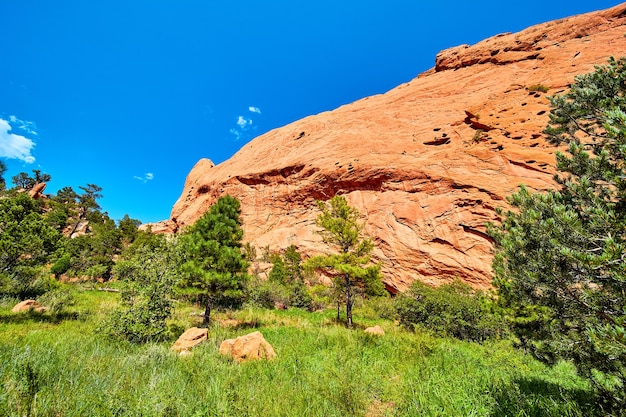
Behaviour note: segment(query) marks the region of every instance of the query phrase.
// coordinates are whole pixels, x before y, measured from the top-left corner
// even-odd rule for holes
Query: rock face
[[[564,93],[577,75],[592,71],[594,66],[625,52],[626,3],[612,9],[541,24],[515,34],[498,35],[472,46],[459,46],[439,53],[434,68],[385,94],[366,98],[332,111],[312,116],[269,132],[251,141],[230,159],[216,166],[207,159],[200,160],[188,175],[182,195],[173,208],[170,220],[160,226],[163,231],[175,231],[192,224],[222,195],[229,194],[241,199],[245,241],[277,251],[292,244],[308,256],[324,250],[313,222],[318,213],[314,200],[326,200],[339,193],[364,215],[365,232],[376,241],[375,258],[382,263],[383,280],[390,291],[404,290],[416,279],[435,285],[458,278],[476,287],[488,287],[491,281],[492,242],[485,232],[485,223],[499,220],[494,208],[506,205],[506,198],[522,183],[538,191],[553,187],[554,147],[547,143],[542,133],[548,121],[549,103],[547,96]]]
[[[206,328],[202,328],[192,327],[185,331],[178,339],[171,348],[173,350],[182,354],[184,352],[188,352],[194,347],[204,342],[208,339],[208,331]]]
[[[272,346],[266,341],[261,333],[257,331],[244,336],[241,336],[235,339],[228,339],[222,342],[219,350],[222,355],[228,355],[230,356],[239,362],[241,362],[253,359],[272,359],[276,357],[276,354]]]

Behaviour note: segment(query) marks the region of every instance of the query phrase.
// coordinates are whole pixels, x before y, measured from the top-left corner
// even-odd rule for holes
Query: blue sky
[[[47,190],[52,193],[67,185],[75,189],[90,182],[103,187],[102,208],[117,220],[125,214],[145,222],[166,219],[181,191],[187,174],[200,157],[221,163],[254,137],[309,115],[319,113],[370,95],[383,93],[432,67],[437,51],[464,43],[472,44],[497,33],[518,31],[530,25],[616,5],[617,1],[449,1],[430,2],[397,0],[382,1],[324,0],[309,1],[165,0],[86,1],[0,0],[0,55],[0,157],[8,166],[7,183],[13,175],[38,169],[53,176]]]

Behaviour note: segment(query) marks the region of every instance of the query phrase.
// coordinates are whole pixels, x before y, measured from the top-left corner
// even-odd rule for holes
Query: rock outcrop
[[[42,198],[45,196],[44,193],[47,184],[45,183],[38,183],[28,192],[30,197],[37,200]]]
[[[434,68],[385,94],[366,98],[332,111],[311,116],[255,138],[227,161],[217,165],[204,158],[189,173],[182,193],[162,231],[175,231],[192,224],[221,196],[227,194],[240,198],[246,242],[276,250],[292,245],[308,255],[324,250],[313,222],[318,213],[315,203],[341,193],[364,215],[366,233],[376,241],[375,258],[381,262],[385,285],[391,291],[403,290],[415,280],[438,285],[457,277],[478,288],[491,285],[492,242],[486,233],[485,223],[499,220],[494,208],[506,205],[506,198],[522,183],[538,191],[553,187],[555,149],[542,136],[550,109],[547,96],[565,92],[578,74],[588,73],[611,57],[626,52],[626,3],[607,10],[538,25],[516,34],[498,35],[475,45],[451,48],[438,54]]]
[[[228,339],[223,341],[220,346],[219,350],[222,355],[227,355],[240,362],[255,359],[272,359],[276,357],[276,354],[272,346],[266,341],[261,333],[257,331],[247,335],[241,336],[234,339]]]

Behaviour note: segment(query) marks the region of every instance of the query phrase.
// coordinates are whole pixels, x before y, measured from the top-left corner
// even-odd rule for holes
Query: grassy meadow
[[[334,321],[335,309],[313,313],[292,309],[283,311],[255,309],[216,313],[209,331],[209,342],[195,348],[191,356],[181,357],[169,350],[172,342],[141,345],[109,340],[98,332],[98,324],[118,302],[119,294],[74,287],[77,303],[60,314],[11,314],[12,300],[3,300],[0,308],[0,416],[368,416],[587,416],[596,414],[593,394],[587,383],[576,376],[573,366],[564,362],[550,369],[514,348],[507,339],[480,344],[433,336],[424,331],[408,332],[391,321],[378,318],[367,303],[355,309],[356,330],[349,330]],[[241,364],[218,354],[219,344],[225,339],[260,330],[279,356],[271,361],[253,361]],[[176,336],[186,328],[201,323],[200,309],[188,304],[178,304],[171,325]],[[379,324],[387,332],[383,337],[363,333],[363,327]]]

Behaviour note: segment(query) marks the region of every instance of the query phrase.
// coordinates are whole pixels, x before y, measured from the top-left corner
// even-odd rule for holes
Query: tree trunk
[[[346,297],[346,310],[347,320],[346,324],[348,328],[352,328],[353,324],[352,317],[352,294],[350,282],[350,278],[348,274],[345,275]]]
[[[206,302],[202,325],[204,326],[208,326],[210,322],[210,317],[211,309],[212,305],[210,297],[207,297]]]

